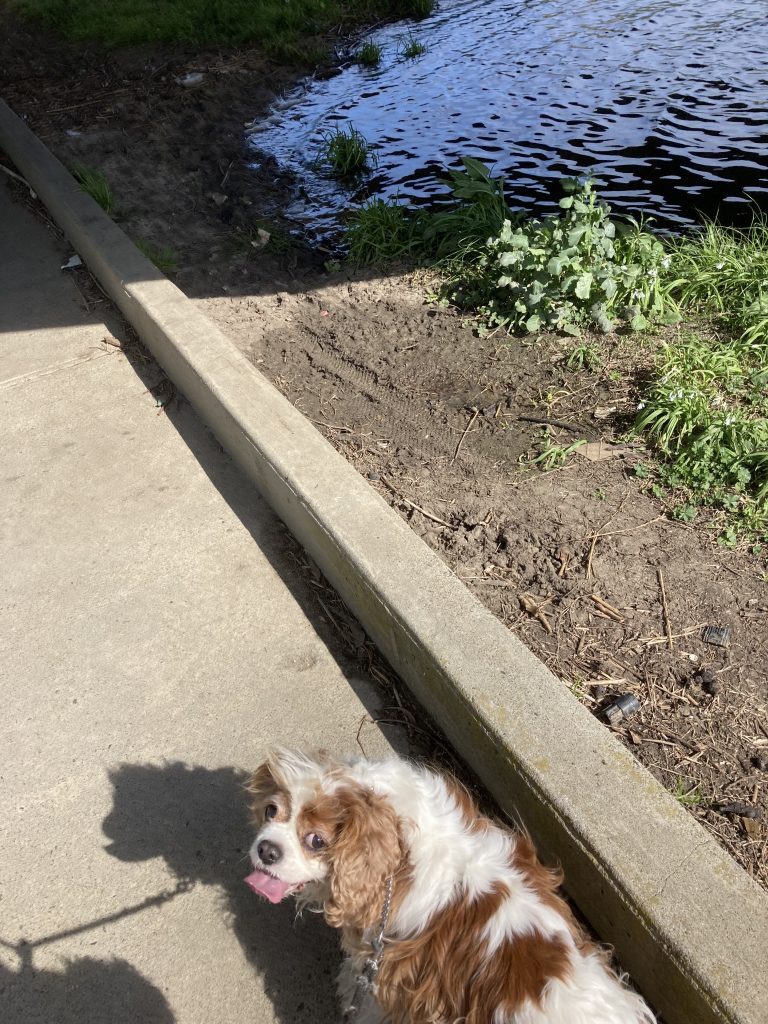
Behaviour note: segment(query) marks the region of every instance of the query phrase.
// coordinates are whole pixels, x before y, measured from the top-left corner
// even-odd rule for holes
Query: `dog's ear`
[[[246,791],[249,795],[248,804],[254,823],[261,824],[263,820],[265,806],[275,794],[279,788],[279,784],[274,776],[269,762],[265,761],[253,773],[245,784]]]
[[[325,904],[325,915],[329,924],[336,927],[366,928],[375,924],[381,915],[387,879],[396,872],[403,859],[403,848],[398,826],[398,818],[390,803],[383,797],[361,787],[350,787],[341,790],[336,794],[341,805],[340,824],[336,837],[330,848],[330,897]]]

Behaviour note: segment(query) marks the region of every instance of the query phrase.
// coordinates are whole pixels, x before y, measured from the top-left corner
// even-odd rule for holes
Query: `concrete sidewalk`
[[[59,270],[69,251],[0,186],[0,698],[0,1018],[10,1024],[203,1024],[332,1022],[337,1016],[333,990],[335,936],[312,914],[294,924],[291,907],[264,906],[242,884],[249,833],[241,790],[243,774],[273,741],[354,750],[360,721],[376,704],[375,692],[338,650],[291,553],[295,550],[284,529],[184,403],[159,408],[149,388],[163,377],[154,365],[129,360],[113,343],[126,330],[106,300],[89,310],[73,276]],[[388,750],[388,740],[370,723],[359,736],[368,754]]]

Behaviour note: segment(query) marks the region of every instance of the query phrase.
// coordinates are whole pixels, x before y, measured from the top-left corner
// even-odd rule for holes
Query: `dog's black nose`
[[[276,863],[282,858],[283,854],[282,850],[275,844],[267,840],[262,840],[258,845],[257,850],[259,857],[264,864],[268,865],[272,865]]]

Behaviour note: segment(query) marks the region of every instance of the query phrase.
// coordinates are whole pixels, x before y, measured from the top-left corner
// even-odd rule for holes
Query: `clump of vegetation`
[[[579,336],[583,328],[595,328],[605,333],[613,331],[619,322],[639,331],[670,313],[660,277],[669,262],[662,243],[633,219],[611,220],[609,206],[597,197],[593,180],[568,179],[562,183],[566,194],[560,201],[561,215],[540,219],[506,220],[497,236],[489,238],[483,260],[480,295],[476,275],[468,297],[479,306],[485,323],[491,327],[501,326],[533,333],[546,329]],[[454,283],[456,300],[466,301],[466,292],[460,279]]]
[[[375,161],[375,157],[372,148],[361,133],[351,125],[348,129],[338,127],[324,136],[321,151],[321,162],[334,177],[341,179],[354,178],[370,168]]]
[[[341,25],[363,24],[384,19],[424,18],[434,10],[434,0],[275,0],[163,0],[162,4],[154,0],[77,0],[10,0],[16,9],[65,37],[80,40],[92,39],[111,45],[179,42],[197,44],[224,42],[253,42],[285,54],[291,45]]]
[[[634,429],[654,444],[663,457],[660,482],[684,495],[678,507],[678,518],[694,519],[698,507],[705,505],[723,509],[754,529],[766,524],[768,513],[768,363],[759,349],[728,340],[703,338],[700,334],[688,332],[663,347],[658,357],[654,380],[640,405]],[[736,539],[732,526],[725,539]]]
[[[357,62],[363,66],[368,67],[375,67],[380,64],[382,55],[382,50],[381,46],[368,39],[361,46],[356,55]]]
[[[355,266],[382,266],[420,255],[423,251],[423,222],[420,216],[397,202],[372,198],[352,212],[348,219],[346,238],[348,246],[348,259]]]
[[[76,165],[71,170],[73,176],[83,191],[87,192],[102,208],[106,213],[110,214],[114,212],[114,198],[110,187],[103,173],[97,170],[89,168],[83,165]]]
[[[412,59],[417,57],[426,53],[427,47],[419,41],[410,33],[402,42],[400,50],[401,55],[407,59]]]
[[[161,272],[167,275],[175,273],[178,268],[178,261],[176,253],[170,247],[157,247],[143,240],[135,240],[134,244]]]
[[[347,232],[350,260],[357,265],[381,264],[407,259],[422,263],[438,263],[446,267],[463,268],[467,273],[479,254],[480,248],[489,235],[499,231],[505,219],[511,216],[505,200],[503,179],[493,179],[489,170],[479,159],[463,158],[464,171],[451,171],[446,178],[452,192],[444,207],[436,210],[414,210],[394,200],[371,199],[349,216]]]
[[[435,0],[394,0],[395,5],[402,11],[402,16],[411,18],[415,20],[422,20],[432,14],[435,8]]]
[[[748,345],[768,345],[768,218],[758,215],[749,227],[743,229],[726,227],[710,222],[692,236],[682,238],[670,245],[672,262],[669,290],[683,308],[697,312],[719,316],[726,328],[736,334]]]

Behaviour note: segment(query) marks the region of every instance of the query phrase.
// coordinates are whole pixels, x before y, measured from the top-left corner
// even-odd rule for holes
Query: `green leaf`
[[[630,328],[634,331],[641,331],[647,328],[649,325],[648,321],[642,313],[638,312],[632,318],[630,322]]]
[[[575,288],[575,295],[581,299],[587,299],[590,294],[591,287],[593,280],[593,276],[591,272],[586,272],[577,280]]]
[[[609,277],[602,280],[601,287],[607,298],[610,299],[614,297],[617,290],[616,281]]]
[[[564,209],[568,209],[572,207],[574,200],[572,196],[566,196],[559,200],[559,204],[560,208]]]
[[[525,328],[528,333],[535,333],[541,328],[541,317],[535,313],[534,315],[530,316],[525,323]]]

